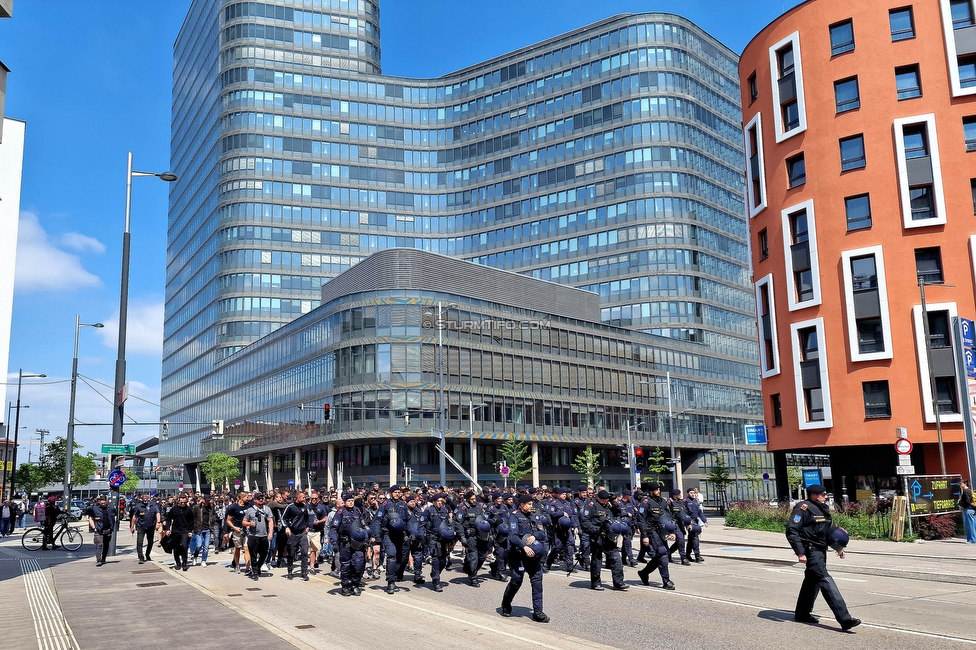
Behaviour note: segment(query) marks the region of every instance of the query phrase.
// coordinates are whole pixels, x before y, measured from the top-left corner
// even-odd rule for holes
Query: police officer
[[[827,489],[817,483],[807,488],[808,500],[798,502],[792,511],[786,530],[786,537],[799,562],[807,565],[794,612],[796,622],[817,623],[819,619],[811,614],[819,590],[844,631],[848,631],[862,622],[858,619],[851,617],[844,600],[826,566],[826,552],[831,540],[831,534],[834,530],[829,507],[825,505]],[[844,559],[845,551],[838,550],[839,558]]]
[[[404,498],[404,502],[407,506],[406,515],[406,538],[405,545],[413,560],[414,585],[423,585],[426,581],[423,575],[423,568],[424,554],[427,544],[426,531],[423,526],[422,516],[423,512],[418,504],[418,496],[408,490]]]
[[[371,529],[371,538],[381,540],[386,562],[387,593],[393,595],[396,590],[396,581],[403,579],[403,574],[408,562],[410,550],[407,541],[406,525],[408,517],[407,506],[402,499],[402,490],[398,485],[394,485],[389,488],[390,499],[381,505],[376,515],[373,519]]]
[[[509,506],[504,502],[503,495],[494,491],[491,495],[491,504],[487,510],[493,533],[492,547],[493,558],[489,565],[490,575],[494,578],[503,582],[507,580],[507,554],[509,547],[509,532],[508,523],[513,510],[510,506],[511,502],[511,495],[506,495],[509,499]]]
[[[649,585],[649,574],[656,569],[659,570],[662,580],[662,588],[673,591],[675,587],[670,578],[668,565],[669,561],[668,545],[674,540],[673,534],[676,528],[672,520],[666,503],[660,493],[662,485],[652,481],[649,485],[649,492],[638,510],[638,525],[641,536],[641,542],[647,547],[646,552],[651,558],[643,569],[637,573],[644,585]]]
[[[668,547],[669,557],[669,562],[673,561],[672,555],[676,550],[678,551],[680,563],[686,566],[691,564],[686,554],[685,533],[691,527],[691,518],[684,501],[681,497],[681,490],[677,488],[671,489],[671,497],[667,502],[669,512],[676,527],[675,534],[675,541]]]
[[[140,501],[133,500],[131,511],[130,532],[136,533],[136,547],[139,564],[143,564],[146,561],[151,561],[151,552],[153,547],[155,533],[161,526],[161,514],[155,502],[151,502],[148,493],[142,493]],[[146,543],[144,551],[144,539]]]
[[[370,537],[368,529],[361,510],[356,505],[356,495],[350,491],[343,495],[344,505],[342,511],[334,516],[330,532],[330,539],[339,551],[341,590],[343,596],[361,595],[361,583],[365,569],[365,550]]]
[[[501,615],[509,618],[512,614],[512,600],[519,590],[527,573],[531,584],[533,612],[532,619],[537,622],[546,623],[550,620],[543,610],[543,574],[542,567],[548,549],[545,537],[545,526],[542,518],[533,518],[534,498],[526,493],[518,498],[519,505],[518,510],[509,517],[509,539],[512,552],[508,555],[511,572],[511,579],[504,592],[501,607]]]
[[[623,534],[621,550],[622,559],[628,566],[633,567],[637,566],[634,556],[632,541],[634,533],[636,529],[636,518],[637,508],[633,498],[632,490],[624,489],[617,501],[622,516],[629,526],[629,532]]]
[[[630,587],[624,583],[623,569],[619,550],[617,546],[617,534],[611,530],[612,518],[620,516],[620,510],[613,502],[609,493],[601,488],[594,499],[590,499],[585,502],[580,517],[581,530],[588,534],[590,545],[590,568],[591,590],[604,591],[601,579],[601,560],[604,556],[612,575],[614,590],[625,591]]]
[[[584,569],[590,567],[590,560],[591,552],[589,536],[581,527],[577,531],[579,535],[579,565]],[[577,496],[573,498],[573,503],[576,508],[578,514],[582,512],[584,504],[589,500],[587,485],[581,484],[577,486]]]
[[[457,533],[452,514],[446,507],[446,495],[442,493],[435,493],[431,498],[430,506],[423,512],[423,522],[427,533],[428,545],[428,551],[430,556],[432,588],[435,592],[443,592],[440,582],[441,571],[447,568],[448,545],[453,546]]]
[[[94,535],[94,540],[96,551],[96,568],[105,564],[112,534],[115,529],[117,514],[116,507],[108,505],[106,495],[99,495],[95,504],[86,509],[85,513],[88,517],[89,529]]]
[[[688,496],[684,501],[692,523],[689,527],[685,557],[690,562],[702,563],[704,560],[700,552],[699,540],[702,526],[708,526],[707,519],[696,497],[696,488],[688,488],[687,492]]]
[[[477,496],[474,491],[469,491],[464,494],[464,500],[458,507],[455,513],[455,519],[459,522],[461,533],[460,539],[465,551],[464,558],[464,568],[471,586],[480,587],[478,572],[486,560],[489,548],[491,532],[489,519],[486,515],[482,504],[478,502]]]
[[[553,491],[555,496],[548,503],[548,513],[553,523],[552,527],[553,533],[551,539],[552,547],[546,562],[547,567],[550,568],[557,557],[562,557],[568,576],[575,572],[575,537],[572,531],[580,526],[578,513],[572,501],[568,500],[568,489],[556,486]]]

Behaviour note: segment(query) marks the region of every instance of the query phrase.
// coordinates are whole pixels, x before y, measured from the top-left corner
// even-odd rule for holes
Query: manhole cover
[[[167,584],[166,582],[153,582],[149,583],[140,583],[135,586],[143,588],[146,587],[150,587],[163,586]]]

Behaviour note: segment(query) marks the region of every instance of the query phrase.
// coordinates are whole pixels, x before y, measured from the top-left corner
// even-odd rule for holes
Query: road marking
[[[40,650],[79,650],[79,646],[45,577],[38,562],[32,559],[21,560],[21,566],[30,609]]]

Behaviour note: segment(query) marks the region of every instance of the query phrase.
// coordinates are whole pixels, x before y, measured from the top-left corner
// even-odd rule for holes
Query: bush
[[[892,504],[888,499],[864,504],[849,501],[841,512],[832,513],[833,522],[847,531],[852,539],[890,539]],[[727,526],[753,530],[784,532],[792,509],[784,504],[777,508],[770,508],[763,502],[744,502],[736,504],[727,514],[725,522]],[[906,529],[905,541],[912,541],[915,535],[909,536]],[[925,539],[920,528],[914,532]],[[952,531],[948,536],[952,536],[955,530],[955,524],[951,523]],[[933,537],[930,539],[940,539],[945,537]],[[947,524],[939,524],[945,528]]]
[[[740,503],[727,512],[725,522],[727,526],[753,530],[760,530],[785,533],[790,510],[788,506],[781,506],[777,508],[769,508],[764,502],[750,501]]]
[[[951,538],[956,534],[957,528],[957,519],[955,515],[931,515],[926,518],[919,518],[915,523],[915,531],[919,538],[926,540],[939,540]]]

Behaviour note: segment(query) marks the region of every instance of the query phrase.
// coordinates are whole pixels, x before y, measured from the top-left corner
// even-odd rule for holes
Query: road
[[[854,616],[865,622],[851,633],[842,632],[821,599],[814,613],[824,617],[820,626],[792,622],[792,609],[803,571],[789,562],[789,551],[773,547],[705,544],[706,563],[672,568],[676,591],[663,591],[654,575],[649,588],[641,585],[634,569],[625,569],[629,592],[591,592],[587,575],[551,572],[545,576],[545,610],[553,620],[548,624],[532,623],[528,583],[515,599],[514,618],[504,619],[497,614],[504,584],[490,579],[475,590],[454,570],[444,574],[449,583],[441,594],[405,581],[397,595],[386,595],[383,582],[371,582],[360,598],[340,597],[336,580],[321,572],[306,583],[286,580],[281,569],[255,583],[229,571],[227,553],[210,557],[220,563],[176,573],[161,554],[153,564],[137,565],[125,532],[120,539],[121,554],[99,569],[94,566],[90,541],[75,555],[63,551],[27,553],[13,537],[0,542],[0,603],[21,603],[18,616],[8,616],[3,646],[5,650],[66,647],[88,649],[140,639],[139,647],[223,648],[241,643],[268,648],[343,648],[395,644],[396,649],[477,647],[481,650],[535,648],[740,648],[827,647],[840,643],[846,648],[948,648],[976,646],[976,634],[970,615],[976,604],[976,560],[926,555],[910,545],[890,545],[896,552],[849,556],[851,573],[836,556],[828,562]],[[51,596],[39,599],[46,584]],[[955,556],[968,549],[954,546]]]

